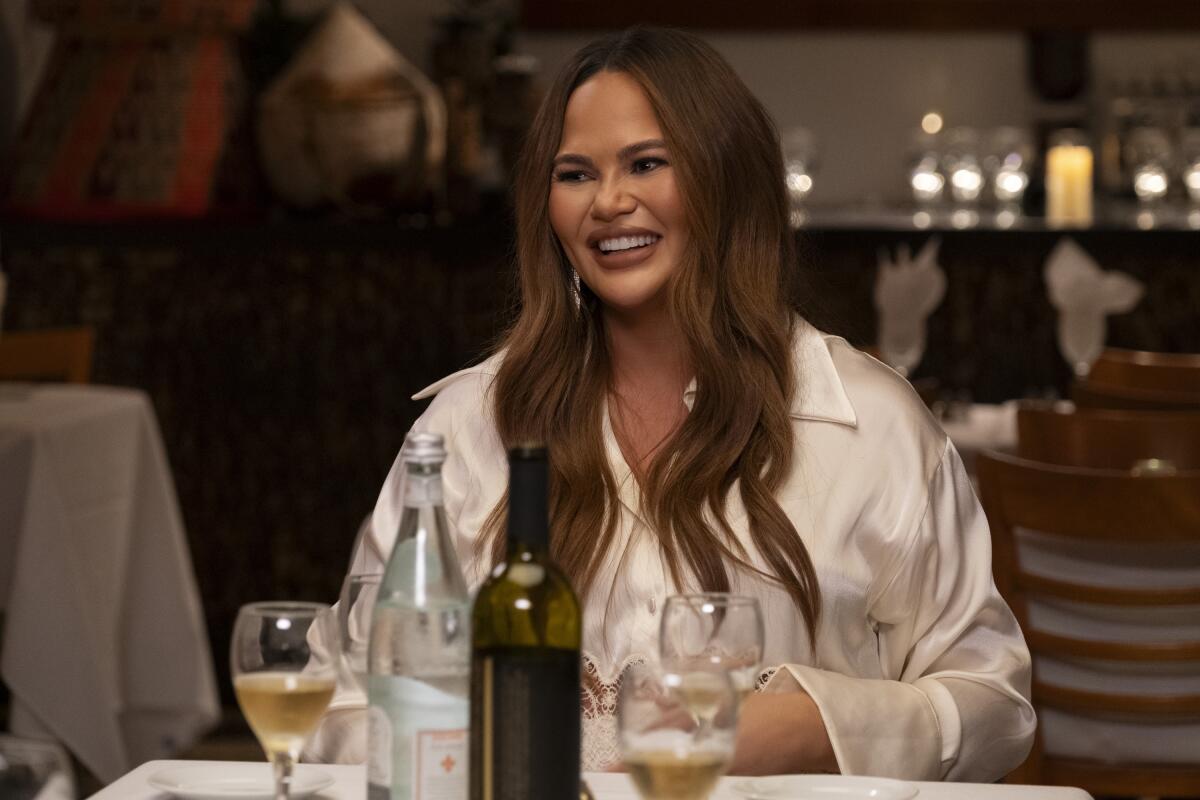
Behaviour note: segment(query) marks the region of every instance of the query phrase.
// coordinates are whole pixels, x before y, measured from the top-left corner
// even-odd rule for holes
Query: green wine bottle
[[[580,796],[580,666],[581,610],[571,585],[549,557],[548,476],[546,449],[539,446],[519,446],[509,451],[510,478],[506,560],[495,568],[477,593],[472,612],[472,668],[471,672],[470,783],[472,800],[574,800]]]

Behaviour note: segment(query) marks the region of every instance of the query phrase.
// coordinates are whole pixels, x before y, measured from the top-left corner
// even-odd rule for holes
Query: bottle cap
[[[444,438],[441,434],[425,432],[410,432],[406,437],[401,456],[404,463],[429,464],[439,464],[445,461],[446,453],[444,442]]]

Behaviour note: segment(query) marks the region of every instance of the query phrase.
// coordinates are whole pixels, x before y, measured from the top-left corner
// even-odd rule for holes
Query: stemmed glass
[[[643,800],[705,800],[732,761],[735,747],[739,703],[728,674],[710,673],[703,692],[698,694],[694,685],[689,688],[685,675],[640,665],[628,669],[622,679],[617,708],[618,736],[622,759]],[[697,712],[697,703],[703,706],[702,714]]]
[[[292,770],[301,750],[329,703],[336,686],[336,658],[318,647],[310,647],[310,640],[334,641],[336,623],[332,610],[327,604],[298,602],[263,602],[245,605],[239,609],[230,649],[231,665],[234,687],[241,709],[274,768],[276,800],[287,800],[290,791]]]
[[[75,796],[74,781],[66,752],[56,743],[0,734],[0,797],[12,800],[32,800],[36,798],[69,798]]]
[[[365,692],[367,687],[368,652],[372,611],[377,599],[382,573],[356,573],[348,575],[344,581],[338,604],[338,626],[340,649],[344,663],[359,689]]]
[[[686,684],[699,687],[711,687],[715,682],[705,673],[727,673],[740,701],[754,691],[761,666],[764,644],[764,627],[759,605],[754,598],[726,593],[702,593],[670,596],[664,606],[660,626],[660,662],[666,671],[683,676]]]

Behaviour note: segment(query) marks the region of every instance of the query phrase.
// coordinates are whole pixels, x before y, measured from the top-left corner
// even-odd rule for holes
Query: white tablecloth
[[[101,779],[110,782],[145,760],[173,755],[217,721],[219,705],[206,630],[171,474],[151,405],[143,393],[127,389],[51,385],[33,386],[0,383],[0,605],[6,616],[0,651],[0,671],[12,694],[11,727],[16,734],[58,739]]]
[[[1090,795],[1079,789],[1070,788],[992,784],[940,783],[916,782],[919,791],[916,800],[1040,800],[1090,800]],[[93,796],[93,800],[159,800],[167,796],[150,786],[146,779],[156,772],[174,767],[203,765],[212,769],[214,776],[220,776],[223,762],[158,761],[145,764]],[[361,766],[302,765],[297,766],[297,770],[317,770],[328,773],[336,782],[314,797],[330,800],[363,800],[365,796],[365,769]],[[640,800],[628,777],[622,774],[586,773],[585,779],[597,800]],[[745,800],[729,788],[738,778],[725,778],[710,800]],[[263,776],[270,776],[270,767],[263,763]]]

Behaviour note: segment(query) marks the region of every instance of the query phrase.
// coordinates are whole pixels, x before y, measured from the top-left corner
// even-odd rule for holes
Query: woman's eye
[[[554,179],[556,182],[569,183],[576,183],[586,179],[586,174],[580,170],[562,170],[554,174]]]
[[[636,173],[642,173],[651,171],[665,164],[665,160],[657,157],[648,157],[635,160],[632,170]]]

